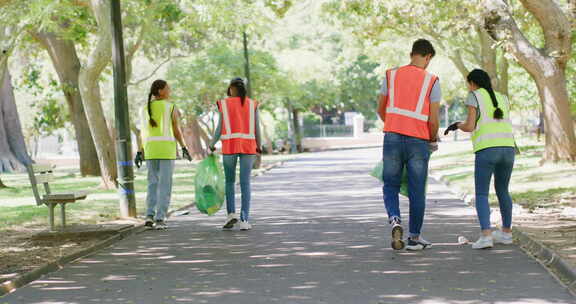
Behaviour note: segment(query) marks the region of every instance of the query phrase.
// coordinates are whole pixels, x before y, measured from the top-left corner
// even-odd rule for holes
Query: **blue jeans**
[[[249,215],[251,195],[250,182],[251,172],[254,162],[256,159],[256,155],[250,154],[231,154],[229,155],[223,155],[223,161],[226,183],[226,198],[227,212],[228,214],[235,213],[235,188],[236,168],[238,157],[240,160],[240,176],[241,198],[241,204],[242,202],[240,219],[243,221],[248,221]]]
[[[425,190],[428,171],[428,165],[430,157],[429,142],[425,140],[394,133],[386,133],[384,137],[383,154],[383,160],[384,164],[383,173],[383,182],[384,180],[383,193],[385,206],[389,217],[400,217],[399,200],[399,194],[401,183],[402,173],[405,167],[407,168],[409,201],[409,224],[410,236],[415,237],[420,235],[424,219],[426,195]]]
[[[146,215],[154,218],[157,220],[165,220],[170,203],[172,188],[172,180],[174,168],[174,160],[153,159],[151,160],[146,160],[148,172],[147,207]]]
[[[499,203],[502,220],[502,226],[505,228],[510,228],[512,219],[512,201],[508,189],[511,176],[513,169],[515,157],[515,152],[513,147],[494,147],[481,150],[475,153],[475,201],[477,213],[482,231],[483,230],[491,229],[490,218],[489,193],[490,184],[492,175],[494,175],[494,184]]]

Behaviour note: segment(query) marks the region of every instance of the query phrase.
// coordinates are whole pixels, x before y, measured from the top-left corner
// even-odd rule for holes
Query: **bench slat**
[[[81,192],[67,193],[55,193],[43,196],[43,200],[46,202],[56,203],[59,202],[74,202],[78,200],[82,200],[86,198],[88,193],[87,192],[79,191]]]
[[[49,164],[32,164],[32,169],[34,173],[51,172],[53,171],[53,166]]]
[[[50,183],[53,179],[53,174],[51,173],[46,173],[44,174],[36,174],[35,176],[37,184],[48,183]]]

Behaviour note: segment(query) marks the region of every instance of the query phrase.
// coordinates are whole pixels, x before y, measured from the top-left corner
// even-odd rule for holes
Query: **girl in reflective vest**
[[[258,112],[258,103],[247,97],[245,85],[241,78],[235,78],[230,83],[227,94],[228,98],[217,102],[220,118],[210,149],[215,152],[215,144],[222,138],[222,150],[226,184],[226,192],[227,218],[222,229],[232,229],[240,219],[240,230],[249,230],[253,227],[249,222],[249,217],[251,194],[250,183],[251,171],[257,154],[261,153],[261,145]],[[236,215],[235,200],[235,189],[236,167],[238,160],[240,160],[241,213],[240,218]]]
[[[507,98],[493,90],[488,72],[475,68],[467,77],[468,85],[470,91],[466,103],[468,110],[468,116],[466,122],[457,122],[449,126],[444,134],[459,129],[466,132],[472,132],[472,139],[475,156],[475,204],[482,232],[481,237],[472,246],[476,249],[492,248],[495,243],[512,244],[511,224],[512,218],[512,201],[508,190],[515,159],[515,144],[510,116],[510,105]],[[490,221],[489,190],[491,177],[494,176],[494,182],[502,219],[502,230],[496,230],[492,231]]]
[[[191,161],[191,159],[182,136],[180,125],[180,113],[173,103],[169,101],[170,95],[170,88],[165,80],[156,80],[152,84],[148,97],[147,105],[142,109],[141,116],[143,147],[139,147],[135,160],[135,164],[139,169],[145,157],[148,170],[147,206],[145,227],[163,229],[167,228],[165,221],[171,198],[172,186],[172,177],[174,169],[174,161],[177,156],[177,141],[182,148],[183,157]]]

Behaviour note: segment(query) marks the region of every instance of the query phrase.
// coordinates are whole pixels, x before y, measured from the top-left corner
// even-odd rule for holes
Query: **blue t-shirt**
[[[434,103],[442,101],[441,100],[441,89],[440,84],[438,79],[434,84],[431,91],[430,96],[430,102]],[[382,85],[380,93],[384,96],[388,96],[388,92],[387,79],[385,75]]]

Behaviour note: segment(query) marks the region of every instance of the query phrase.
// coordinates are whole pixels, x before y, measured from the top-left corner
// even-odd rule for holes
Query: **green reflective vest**
[[[149,117],[147,106],[142,109],[142,136],[144,147],[144,153],[145,159],[176,159],[177,153],[177,145],[172,126],[172,113],[174,109],[174,105],[172,103],[161,100],[155,100],[150,103],[152,117],[158,126],[154,127],[149,124],[150,115]]]
[[[490,95],[487,90],[481,88],[473,92],[478,102],[478,110],[480,115],[477,121],[475,129],[472,134],[472,139],[474,151],[475,152],[492,147],[515,147],[515,143],[512,126],[509,115],[510,111],[509,103],[506,97],[496,92],[495,93],[499,107],[503,112],[503,119],[498,120],[493,118],[496,108],[493,106]]]

